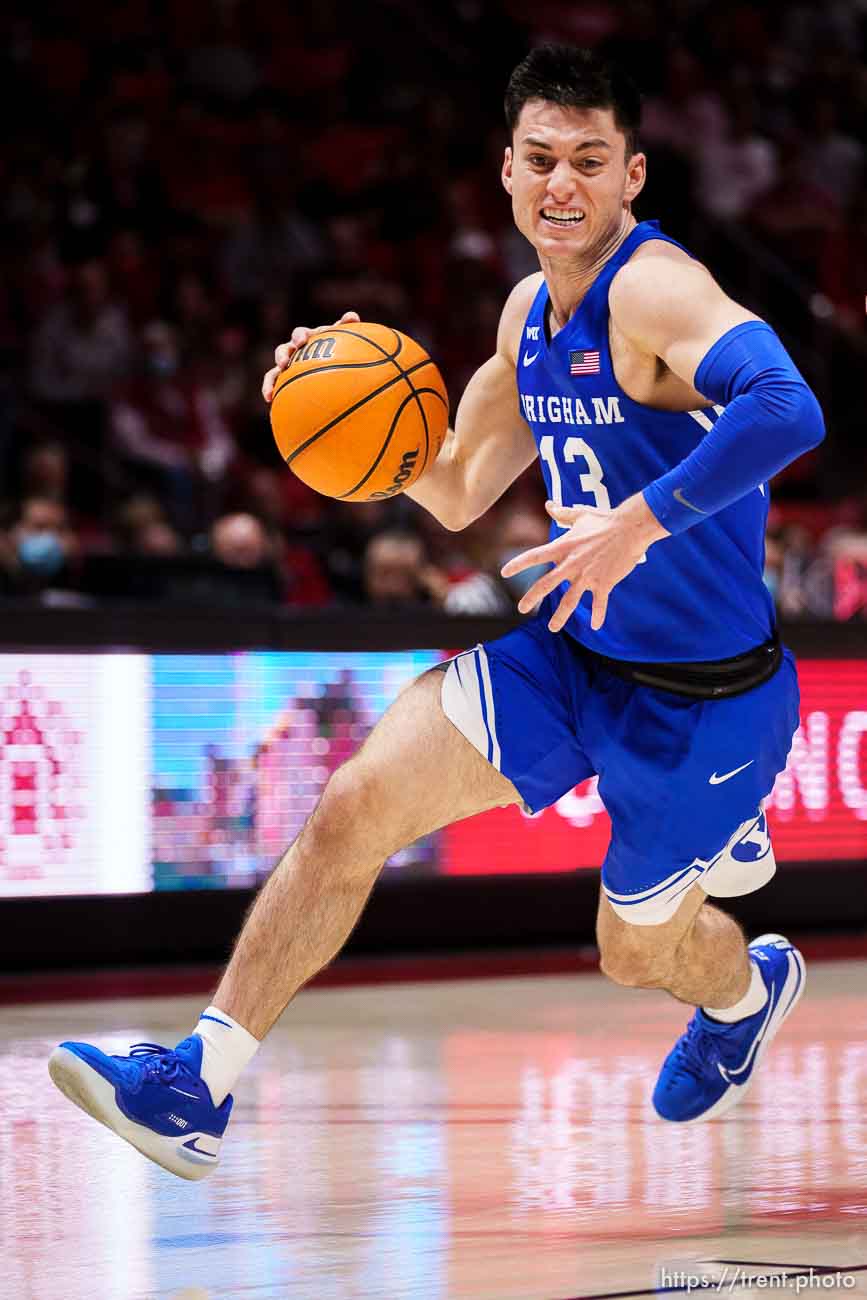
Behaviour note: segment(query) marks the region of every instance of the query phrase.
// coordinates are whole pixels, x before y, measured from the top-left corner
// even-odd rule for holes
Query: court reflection
[[[733,1115],[716,1123],[681,1127],[659,1123],[647,1102],[657,1074],[646,1059],[630,1056],[570,1058],[548,1075],[532,1065],[521,1074],[519,1113],[511,1129],[509,1149],[514,1210],[567,1209],[594,1235],[600,1234],[599,1211],[604,1211],[604,1233],[669,1230],[681,1215],[690,1231],[722,1227],[728,1211],[737,1210],[743,1219],[822,1213],[828,1210],[867,1215],[867,1196],[861,1193],[867,1174],[867,1044],[775,1046],[747,1098]]]
[[[54,1042],[74,1031],[118,1052],[135,1040],[166,1041],[199,1010],[195,999],[10,1009],[0,1023],[0,1237],[5,1269],[2,1300],[138,1300],[309,1299],[538,1300],[654,1287],[658,1269],[674,1258],[787,1259],[844,1266],[867,1260],[867,968],[842,966],[825,970],[763,1064],[749,1096],[728,1118],[708,1125],[669,1126],[656,1119],[648,1102],[659,1063],[685,1019],[684,1010],[652,995],[633,997],[590,977],[328,991],[304,994],[267,1039],[239,1093],[220,1170],[198,1185],[174,1180],[73,1108],[50,1085],[44,1063]]]

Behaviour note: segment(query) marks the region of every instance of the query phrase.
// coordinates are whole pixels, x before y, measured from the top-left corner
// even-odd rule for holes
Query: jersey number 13
[[[563,458],[567,464],[572,464],[579,458],[583,459],[587,467],[587,472],[580,474],[580,485],[583,492],[592,494],[595,508],[608,512],[611,508],[609,493],[603,481],[603,470],[596,454],[583,438],[571,436],[565,440],[562,450]],[[554,448],[554,436],[545,434],[540,441],[539,448],[541,457],[550,470],[552,499],[556,505],[563,506],[562,483]],[[570,525],[557,525],[565,530]],[[583,503],[570,503],[574,505]]]

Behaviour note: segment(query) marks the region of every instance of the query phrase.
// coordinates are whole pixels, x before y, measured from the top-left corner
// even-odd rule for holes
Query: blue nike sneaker
[[[757,965],[768,992],[768,1002],[756,1013],[732,1024],[714,1021],[698,1008],[686,1030],[664,1062],[653,1095],[653,1105],[660,1117],[669,1121],[684,1122],[720,1117],[733,1107],[745,1094],[764,1052],[802,995],[805,984],[805,965],[801,954],[782,936],[767,933],[749,944],[750,960]]]
[[[54,1049],[47,1066],[52,1080],[67,1098],[165,1169],[190,1181],[206,1177],[217,1166],[222,1138],[231,1113],[234,1098],[229,1094],[218,1108],[200,1074],[203,1046],[201,1038],[193,1034],[171,1049],[148,1042],[133,1046],[128,1056],[110,1056],[87,1043],[65,1042]]]

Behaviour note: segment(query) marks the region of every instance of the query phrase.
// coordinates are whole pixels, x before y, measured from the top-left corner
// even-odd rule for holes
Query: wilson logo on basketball
[[[292,360],[294,362],[313,360],[328,360],[332,355],[337,340],[333,337],[317,338],[310,342],[302,349],[298,350]]]
[[[414,465],[419,453],[419,448],[403,453],[401,465],[388,488],[372,493],[368,499],[372,500],[385,498],[401,490],[406,481],[412,477]]]

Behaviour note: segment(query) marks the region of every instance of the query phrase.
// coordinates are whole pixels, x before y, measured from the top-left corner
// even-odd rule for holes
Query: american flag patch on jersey
[[[569,372],[571,376],[600,373],[600,353],[597,349],[589,351],[569,351],[570,367]]]

